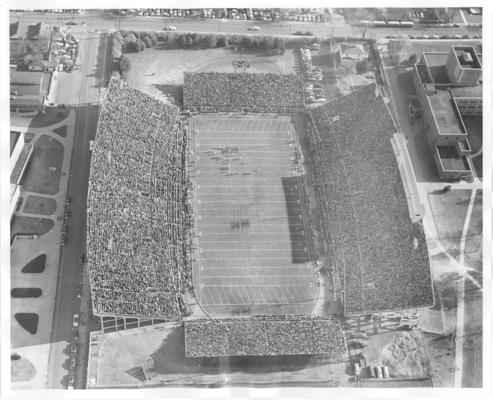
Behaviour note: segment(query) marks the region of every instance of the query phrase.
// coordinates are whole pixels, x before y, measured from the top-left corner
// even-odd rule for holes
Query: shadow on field
[[[292,263],[298,264],[302,264],[310,261],[309,254],[306,247],[306,242],[302,214],[301,201],[298,188],[298,179],[295,175],[294,177],[282,178],[282,184],[285,197],[289,226],[292,258]]]
[[[183,103],[183,85],[163,85],[158,84],[154,85],[159,91],[172,100],[175,104],[180,105],[184,104]]]

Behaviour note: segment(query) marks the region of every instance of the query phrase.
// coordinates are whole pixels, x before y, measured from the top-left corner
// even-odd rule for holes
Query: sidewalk
[[[34,144],[41,135],[47,135],[59,141],[64,147],[64,153],[59,190],[56,195],[45,195],[21,190],[21,195],[25,200],[29,195],[55,199],[57,203],[56,213],[51,216],[27,213],[21,211],[15,215],[30,217],[50,218],[55,222],[51,231],[33,240],[16,241],[11,249],[11,287],[40,287],[43,293],[41,297],[32,299],[11,299],[11,321],[12,351],[16,352],[33,363],[37,372],[34,378],[27,382],[16,382],[11,385],[13,389],[45,389],[47,380],[53,317],[60,252],[61,231],[62,223],[56,216],[63,216],[70,166],[72,145],[74,137],[75,117],[75,110],[70,110],[69,114],[65,120],[45,128],[11,127],[13,129],[34,133],[34,137],[30,143]],[[24,330],[17,322],[13,316],[16,312],[36,312],[39,316],[38,332],[33,335]],[[43,273],[35,274],[27,274],[20,272],[25,264],[40,254],[46,254],[46,268]],[[67,124],[67,136],[64,138],[57,134],[52,132],[54,128]]]

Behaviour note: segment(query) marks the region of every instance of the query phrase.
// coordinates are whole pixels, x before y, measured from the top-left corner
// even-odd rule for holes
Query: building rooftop
[[[453,48],[461,66],[464,68],[475,69],[482,69],[481,64],[475,50],[473,46],[453,46]]]
[[[451,81],[445,68],[446,63],[449,55],[448,53],[428,52],[424,52],[423,56],[426,62],[429,67],[429,69],[433,83],[438,84],[450,84]]]
[[[22,71],[10,70],[10,84],[33,85],[41,85],[44,76],[43,72],[31,71]]]
[[[443,167],[444,171],[471,171],[466,157],[459,155],[456,148],[452,146],[437,146],[436,149]]]
[[[482,85],[478,85],[476,86],[468,86],[451,88],[450,90],[454,97],[465,97],[478,98],[482,98]]]
[[[438,90],[436,93],[428,97],[437,125],[440,134],[466,134],[466,133],[455,105],[452,96],[448,90]]]

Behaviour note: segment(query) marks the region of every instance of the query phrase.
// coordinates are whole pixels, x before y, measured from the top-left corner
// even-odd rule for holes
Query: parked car
[[[71,344],[70,349],[70,353],[72,354],[76,354],[77,352],[77,345],[75,344]]]
[[[69,376],[68,374],[68,380],[67,389],[71,390],[74,389],[74,382],[75,378],[74,375],[70,374]]]
[[[73,319],[73,327],[76,328],[79,326],[79,314],[74,314]]]

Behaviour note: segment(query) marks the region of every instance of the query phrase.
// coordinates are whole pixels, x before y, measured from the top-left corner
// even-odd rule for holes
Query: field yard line
[[[292,278],[300,279],[301,278],[299,274],[289,275],[283,274],[281,275],[254,275],[256,276],[248,275],[207,275],[203,277],[206,278],[211,279],[222,278],[273,278],[277,278],[281,277]],[[307,273],[307,277],[308,279],[308,275]],[[284,286],[284,284],[281,285]],[[210,285],[205,285],[208,286]]]
[[[295,240],[297,241],[287,240],[247,240],[249,241],[243,240],[226,240],[228,241],[222,240],[202,240],[201,243],[269,243],[267,244],[276,243],[306,243],[306,241],[301,241]]]
[[[281,265],[277,265],[257,266],[250,266],[252,265],[244,266],[232,266],[230,265],[222,267],[218,266],[213,266],[209,268],[209,271],[216,269],[221,269],[228,268],[230,267],[236,269],[234,270],[245,268],[252,269],[256,268],[263,269],[263,268],[276,269],[282,268],[285,269],[290,268],[306,270],[310,268],[310,267],[305,264],[285,264]]]
[[[455,387],[462,387],[463,365],[464,330],[465,310],[465,276],[461,276],[458,289],[457,315],[456,322],[455,347],[455,361],[454,384]],[[465,270],[465,248],[468,230],[471,217],[474,205],[477,189],[472,189],[461,238],[460,245],[459,265]]]
[[[201,204],[208,203],[240,203],[241,205],[241,201],[223,200],[205,200],[201,201]],[[275,200],[262,200],[258,202],[255,203],[291,203],[300,204],[296,202],[298,201]],[[248,201],[245,201],[246,204],[248,204]]]
[[[232,257],[234,258],[227,257],[223,257],[219,259],[216,258],[216,259],[207,260],[210,261],[214,261],[218,262],[219,261],[238,260],[246,260],[251,261],[252,259],[252,257]],[[253,260],[269,260],[271,259],[278,260],[281,258],[277,257],[253,257]],[[292,257],[287,257],[288,260],[292,260]],[[292,261],[287,261],[287,263],[290,263]]]
[[[255,305],[295,305],[310,304],[314,301],[310,300],[303,301],[299,300],[296,300],[288,302],[283,302],[261,301],[262,300],[255,302]],[[211,307],[218,306],[216,307],[227,306],[231,306],[251,304],[252,303],[205,303],[203,304]]]
[[[231,185],[217,185],[213,186],[211,185],[207,185],[207,189],[212,189],[225,188],[232,189]],[[271,189],[282,190],[282,186],[278,185],[266,185],[261,187],[263,188],[261,189]],[[258,187],[258,185],[241,185],[242,188]],[[239,197],[241,194],[241,192],[233,191],[229,192],[232,193],[238,193]],[[292,188],[294,189],[292,190],[298,190],[296,189]],[[214,193],[210,193],[208,194],[212,194]]]

